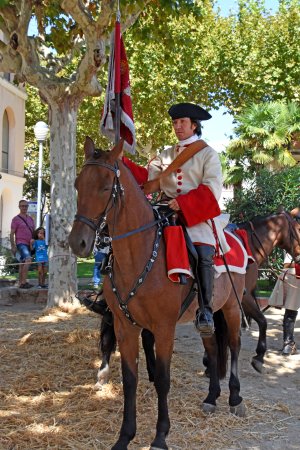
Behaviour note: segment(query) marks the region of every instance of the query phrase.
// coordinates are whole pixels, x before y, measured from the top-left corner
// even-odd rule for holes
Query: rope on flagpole
[[[120,55],[121,52],[120,47],[120,34],[121,36],[120,23],[121,18],[120,9],[120,4],[119,0],[118,0],[117,5],[116,19],[115,30],[115,53],[114,51],[115,62],[114,66],[115,70],[115,146],[119,142],[120,138],[120,133],[121,111],[120,101],[121,91],[121,78]]]
[[[120,6],[120,0],[117,1],[117,6],[116,19],[119,23],[121,19]]]

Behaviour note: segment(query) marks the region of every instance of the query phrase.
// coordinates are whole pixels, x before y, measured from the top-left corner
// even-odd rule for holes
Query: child
[[[102,283],[102,278],[101,273],[100,271],[103,259],[106,258],[108,252],[109,254],[109,246],[103,247],[105,248],[97,249],[95,245],[93,252],[95,260],[94,264],[93,275],[93,285],[95,289],[98,289],[100,284]]]
[[[45,279],[47,274],[48,258],[47,247],[45,240],[45,229],[42,227],[40,227],[35,230],[33,236],[35,238],[31,240],[30,246],[31,250],[35,250],[35,259],[38,268],[39,288],[46,288]]]

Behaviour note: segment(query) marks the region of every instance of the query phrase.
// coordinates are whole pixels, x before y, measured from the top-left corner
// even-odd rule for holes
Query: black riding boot
[[[203,303],[203,309],[201,303],[201,296],[198,297],[199,308],[196,312],[195,326],[202,337],[206,337],[211,336],[214,332],[214,325],[212,307],[211,303],[213,292],[214,273],[213,258],[215,251],[214,247],[207,245],[195,246],[198,256],[198,275]]]
[[[80,303],[84,305],[85,307],[91,311],[101,315],[103,316],[107,311],[109,309],[105,299],[103,295],[103,291],[102,290],[97,294],[96,299],[92,300],[92,296],[84,296],[80,299]]]
[[[287,356],[297,353],[297,350],[296,345],[294,339],[294,331],[295,323],[298,312],[293,310],[286,309],[285,314],[283,320],[283,338],[284,342],[282,351],[282,355]]]

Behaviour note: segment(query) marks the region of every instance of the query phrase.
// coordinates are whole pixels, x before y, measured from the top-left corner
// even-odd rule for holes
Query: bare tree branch
[[[17,7],[10,6],[0,7],[0,15],[3,19],[7,29],[9,33],[13,32],[17,26],[18,20],[17,15],[18,17],[18,12],[16,8]]]

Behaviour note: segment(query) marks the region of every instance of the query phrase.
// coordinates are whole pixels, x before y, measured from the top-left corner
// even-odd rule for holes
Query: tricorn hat
[[[197,104],[187,103],[181,103],[171,106],[171,107],[168,112],[172,119],[177,119],[185,117],[187,117],[193,120],[201,120],[199,121],[211,119],[210,118],[212,117],[208,112],[198,105]]]

